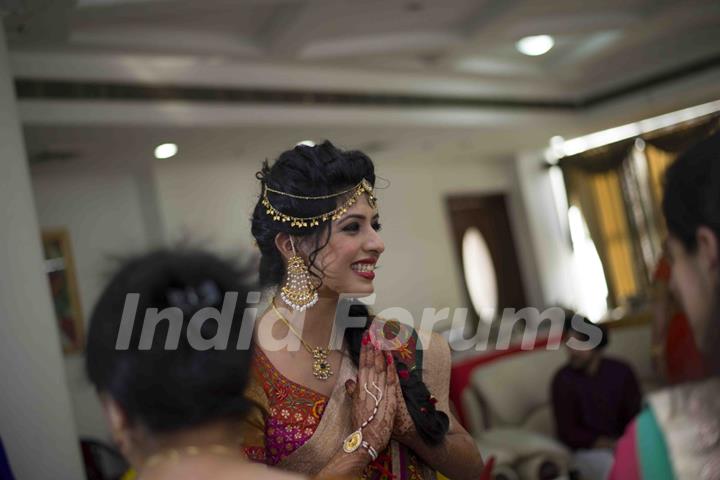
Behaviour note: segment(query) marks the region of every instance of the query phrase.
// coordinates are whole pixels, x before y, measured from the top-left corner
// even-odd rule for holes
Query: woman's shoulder
[[[243,462],[243,463],[235,465],[231,468],[225,468],[222,472],[218,472],[218,475],[212,477],[218,480],[235,480],[239,478],[254,478],[260,480],[302,480],[308,478],[296,473],[268,467],[268,466],[256,463]]]
[[[657,424],[656,429],[661,432],[667,444],[667,450],[672,457],[673,466],[678,478],[700,478],[701,472],[707,470],[717,457],[719,449],[716,437],[705,435],[705,432],[720,431],[720,378],[711,378],[669,388],[651,395],[648,401]]]
[[[720,403],[718,399],[720,395],[720,378],[712,378],[703,380],[681,384],[660,390],[649,395],[648,402],[660,422],[665,423],[676,421],[686,424],[689,411],[686,406],[692,404],[701,405],[700,411],[714,417],[720,414]]]

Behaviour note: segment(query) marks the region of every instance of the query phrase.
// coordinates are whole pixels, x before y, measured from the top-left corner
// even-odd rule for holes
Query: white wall
[[[479,159],[473,162],[456,163],[448,160],[418,165],[410,158],[384,164],[383,159],[379,157],[376,161],[378,173],[391,181],[390,188],[378,192],[386,250],[376,282],[378,307],[400,306],[409,309],[416,319],[420,319],[424,307],[453,308],[465,306],[463,281],[455,250],[450,221],[445,202],[447,195],[465,193],[509,193],[510,213],[514,214],[512,163]]]
[[[255,178],[255,173],[261,166],[249,160],[226,160],[214,158],[212,159],[193,159],[175,163],[171,160],[155,162],[155,171],[160,209],[165,226],[166,239],[171,245],[186,241],[197,246],[229,252],[238,252],[242,249],[251,249],[250,217],[259,189],[259,183]]]
[[[490,161],[482,159],[455,161],[446,158],[420,163],[411,155],[404,157],[401,152],[385,152],[373,156],[377,174],[391,182],[390,187],[378,191],[383,237],[387,246],[376,279],[376,309],[394,306],[407,307],[419,321],[424,307],[456,307],[464,305],[459,267],[456,261],[448,215],[445,209],[445,195],[463,193],[510,193],[510,210],[514,227],[522,230],[525,222],[519,207],[512,161]],[[214,161],[186,158],[181,162],[166,161],[155,163],[162,216],[166,224],[168,240],[172,243],[188,237],[212,248],[236,252],[243,248],[251,248],[250,215],[259,193],[259,184],[254,173],[259,170],[261,157]],[[530,297],[534,300],[538,298],[533,265],[526,265],[526,255],[521,255]],[[516,232],[519,249],[526,245],[526,231]]]
[[[51,478],[78,479],[84,477],[64,372],[61,366],[60,338],[54,318],[49,286],[46,278],[28,170],[11,76],[8,68],[4,29],[0,22],[0,172],[0,308],[0,435],[11,467],[17,480]]]
[[[84,317],[86,330],[92,308],[117,263],[116,258],[141,252],[156,242],[151,241],[156,225],[148,225],[148,220],[157,209],[147,191],[150,173],[96,168],[88,170],[67,165],[48,165],[32,170],[32,181],[39,222],[42,228],[64,228],[69,231],[76,267],[80,299]],[[79,435],[108,439],[108,432],[94,388],[88,383],[84,369],[84,357],[78,353],[65,355],[65,366]]]
[[[516,176],[520,193],[520,200],[526,215],[529,251],[534,259],[538,274],[537,278],[541,297],[545,305],[560,305],[570,307],[577,307],[577,300],[571,277],[572,252],[568,243],[568,238],[562,228],[551,183],[549,171],[544,164],[543,156],[536,152],[518,154],[515,162]]]

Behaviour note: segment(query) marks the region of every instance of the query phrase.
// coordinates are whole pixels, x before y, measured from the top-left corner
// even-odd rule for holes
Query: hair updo
[[[250,349],[236,348],[249,289],[248,273],[208,252],[189,250],[168,250],[164,249],[126,260],[104,289],[92,312],[87,339],[85,366],[88,377],[99,393],[107,394],[122,408],[131,423],[144,426],[153,433],[168,433],[205,424],[212,421],[242,419],[249,409],[244,393],[249,377],[248,373],[252,354]],[[192,345],[188,337],[191,317],[208,306],[229,312],[229,305],[223,305],[224,295],[235,291],[238,295],[234,310],[226,348],[199,350]],[[180,309],[182,315],[176,347],[166,348],[166,341],[175,336],[172,320],[158,322],[150,345],[142,345],[145,315],[148,309],[163,310],[170,307]],[[126,297],[131,294],[139,294],[134,323],[126,350],[116,348],[122,326]],[[204,323],[200,331],[203,338],[212,338],[220,326],[213,321]]]
[[[266,160],[257,176],[264,186],[287,193],[303,196],[317,196],[330,195],[353,187],[365,179],[374,187],[376,178],[373,164],[368,156],[358,150],[341,150],[327,140],[321,144],[313,146],[299,145],[282,153],[271,167]],[[314,248],[309,255],[310,271],[312,275],[315,257],[329,242],[331,234],[331,221],[323,222],[314,227],[292,227],[289,222],[275,221],[263,205],[260,196],[252,216],[252,233],[261,252],[259,275],[261,286],[278,286],[285,276],[285,263],[275,243],[275,236],[281,232],[293,235],[314,237]],[[436,409],[430,397],[430,393],[422,378],[421,369],[414,369],[399,379],[405,402],[418,432],[425,442],[431,445],[440,444],[449,428],[449,419],[446,414]],[[335,209],[345,199],[341,197],[309,201],[276,194],[269,194],[273,207],[285,214],[296,217],[312,217]],[[360,349],[363,334],[369,328],[372,318],[367,306],[353,301],[348,313],[352,317],[365,317],[369,322],[363,327],[345,329],[345,338],[353,363],[358,366]],[[409,370],[405,364],[395,361],[397,370]]]

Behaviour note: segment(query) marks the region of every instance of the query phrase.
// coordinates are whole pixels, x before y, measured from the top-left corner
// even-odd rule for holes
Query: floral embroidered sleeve
[[[313,436],[323,414],[328,398],[308,388],[289,380],[280,373],[261,350],[257,349],[254,354],[253,369],[253,378],[245,396],[256,406],[247,419],[244,437],[244,450],[249,459],[271,466],[276,465],[306,442]]]

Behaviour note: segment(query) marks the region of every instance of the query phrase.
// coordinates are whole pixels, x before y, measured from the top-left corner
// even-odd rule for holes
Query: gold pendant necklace
[[[320,380],[327,380],[333,372],[327,359],[329,354],[328,350],[320,347],[316,347],[312,349],[313,365],[313,375]]]
[[[301,335],[297,332],[287,318],[285,318],[275,306],[275,299],[273,298],[271,305],[274,312],[288,327],[293,334],[298,338],[303,346],[310,354],[313,360],[312,369],[314,377],[318,378],[320,380],[326,380],[334,373],[328,360],[329,352],[327,348],[309,346],[303,339]]]

